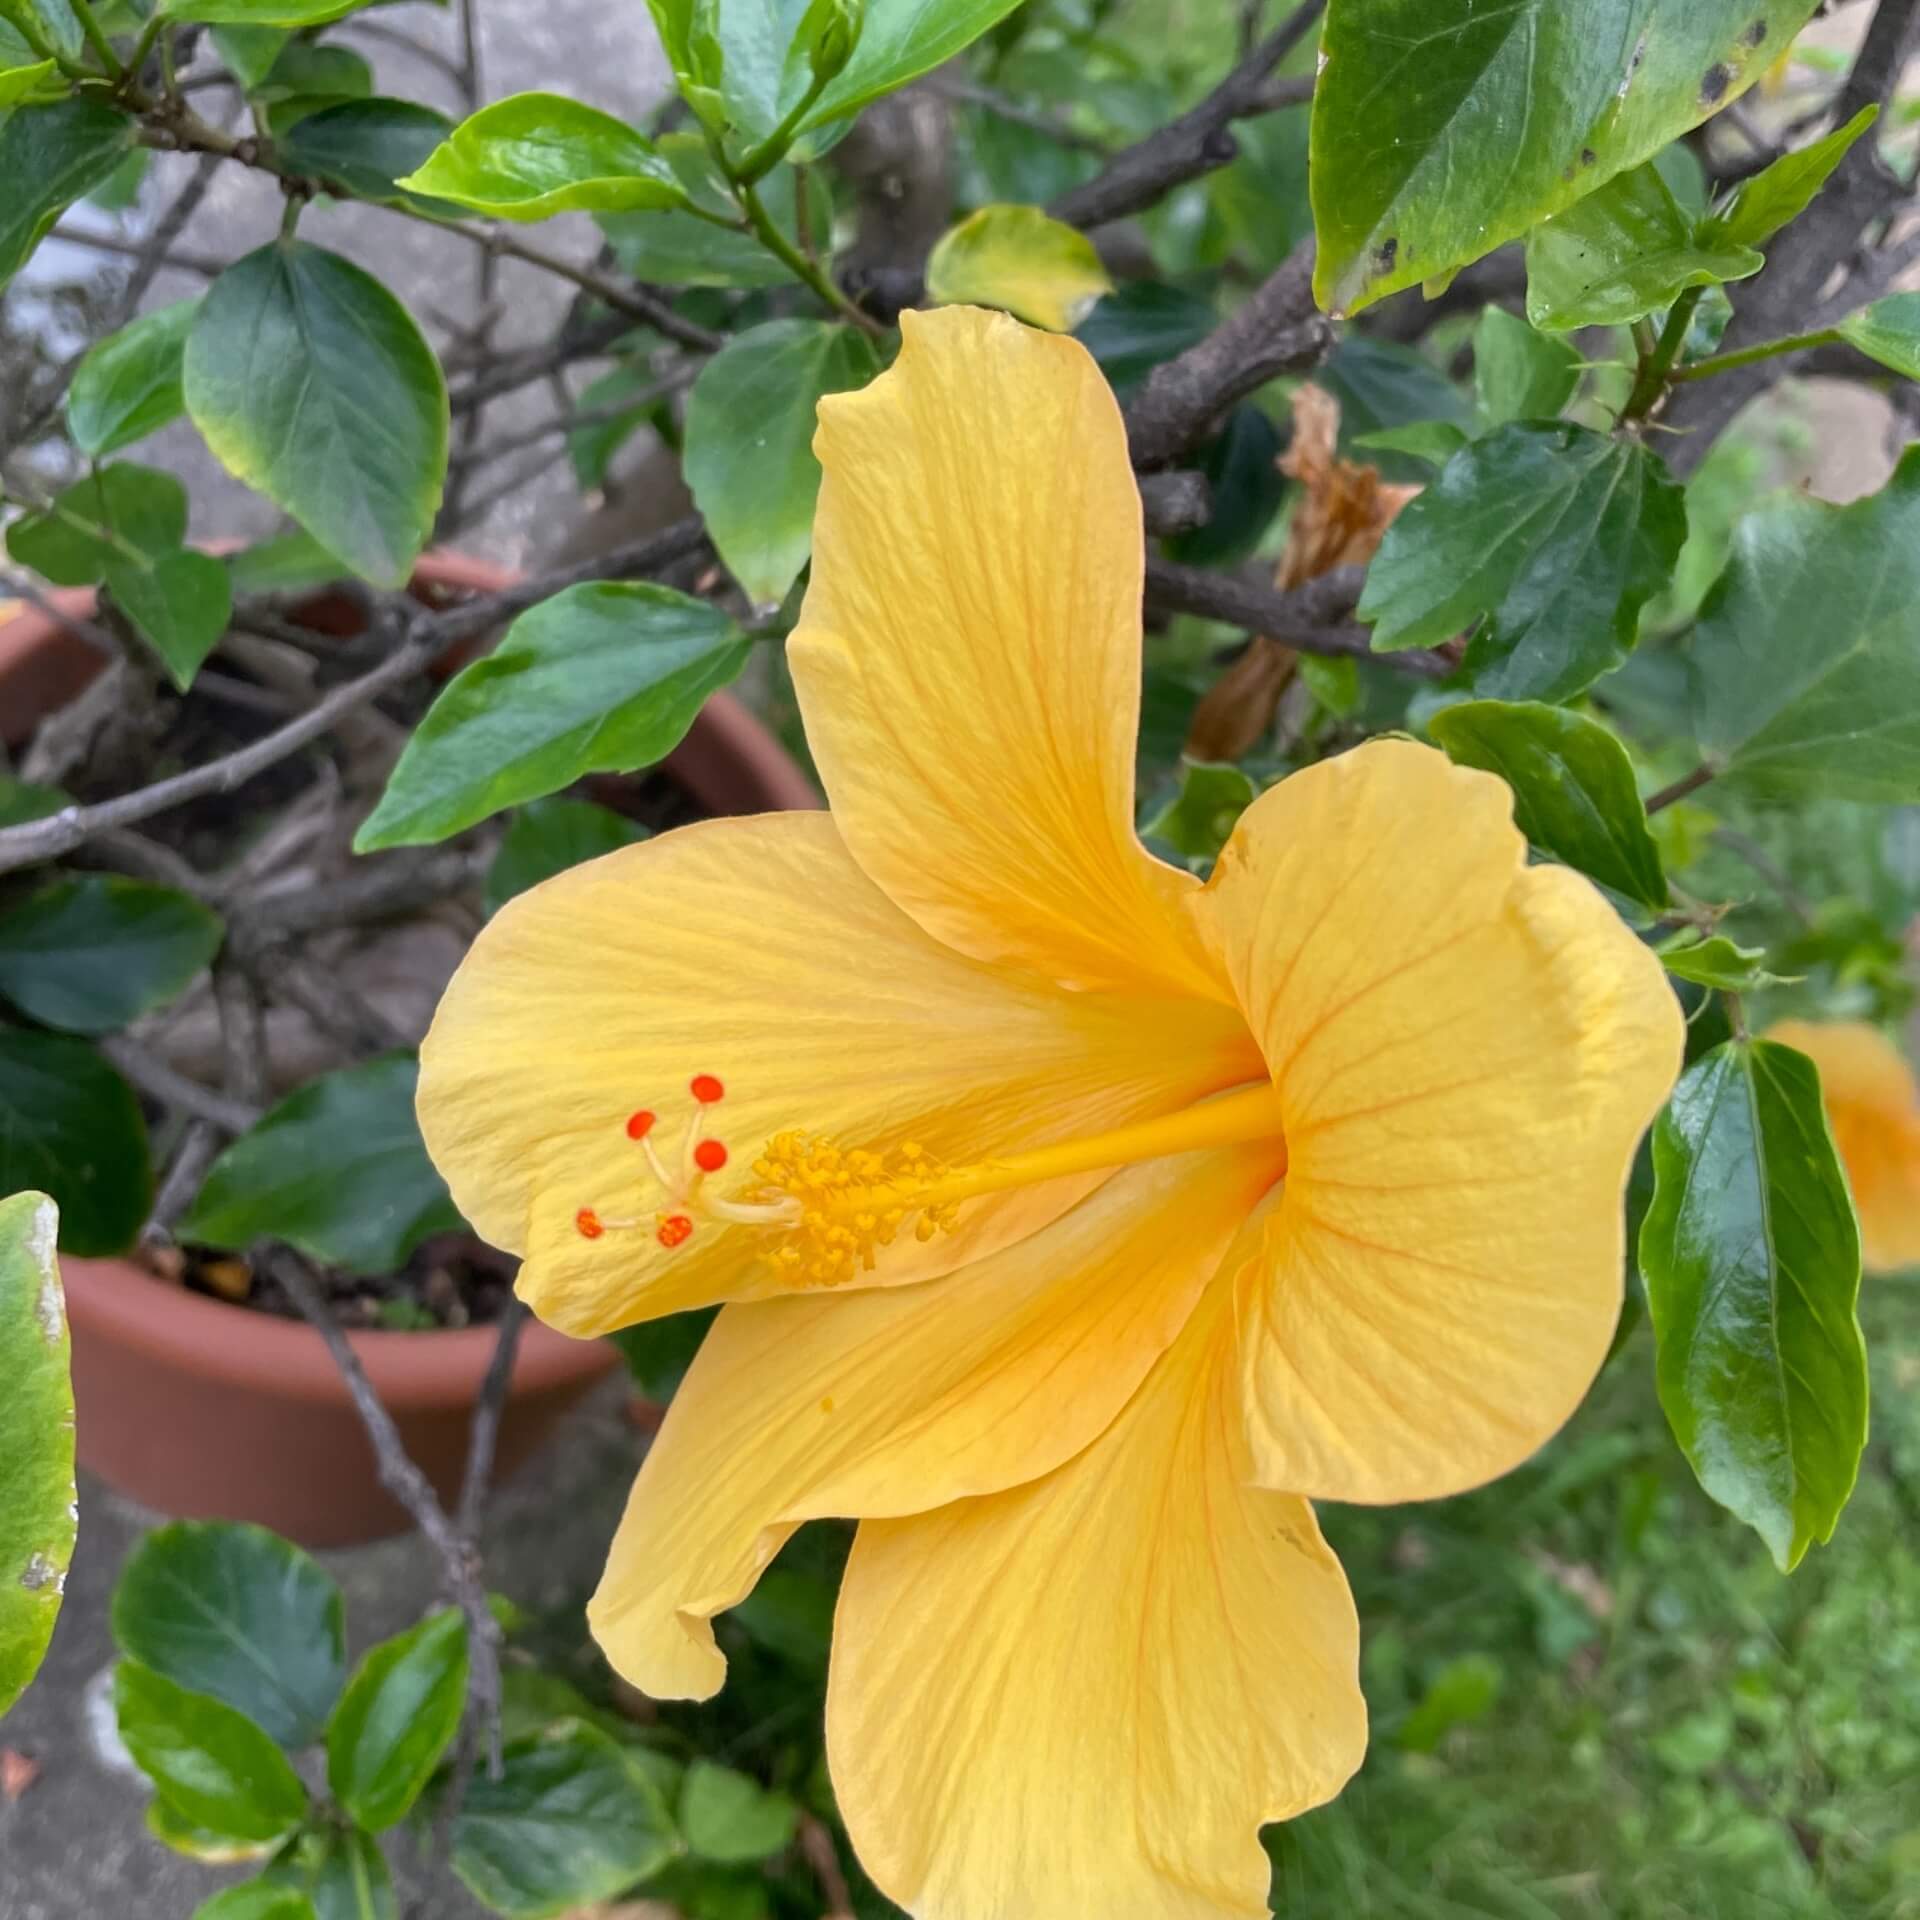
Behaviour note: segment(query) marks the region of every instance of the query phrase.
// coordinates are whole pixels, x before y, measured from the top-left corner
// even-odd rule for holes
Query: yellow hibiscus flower
[[[899,363],[863,392],[822,403],[813,578],[789,656],[832,813],[706,822],[574,869],[505,907],[455,977],[424,1050],[419,1110],[431,1152],[478,1230],[525,1257],[520,1290],[546,1320],[577,1335],[727,1300],[635,1484],[590,1620],[613,1666],[653,1696],[708,1698],[725,1676],[711,1627],[807,1519],[859,1519],[837,1617],[826,1734],[840,1809],[873,1880],[921,1920],[1105,1913],[1125,1919],[1264,1915],[1269,1867],[1256,1832],[1336,1794],[1365,1749],[1353,1603],[1309,1502],[1425,1499],[1479,1484],[1520,1462],[1567,1418],[1605,1355],[1622,1287],[1622,1192],[1634,1146],[1678,1070],[1682,1021],[1657,963],[1581,877],[1527,861],[1504,784],[1409,742],[1377,741],[1285,780],[1247,810],[1207,886],[1148,857],[1133,832],[1144,538],[1120,413],[1083,348],[972,309],[908,315]]]
[[[1864,1266],[1888,1272],[1920,1264],[1920,1093],[1913,1070],[1896,1046],[1879,1029],[1862,1022],[1811,1022],[1792,1020],[1776,1024],[1766,1036],[1808,1055],[1819,1070],[1826,1113],[1851,1189],[1860,1225]]]

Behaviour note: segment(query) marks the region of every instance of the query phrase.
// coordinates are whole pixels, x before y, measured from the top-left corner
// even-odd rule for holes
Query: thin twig
[[[1092,179],[1056,197],[1047,208],[1054,217],[1083,228],[1103,224],[1150,207],[1178,185],[1232,161],[1239,151],[1229,128],[1234,120],[1267,110],[1269,75],[1316,24],[1326,0],[1308,0],[1262,42],[1198,105],[1143,140],[1121,151]]]
[[[1035,132],[1064,147],[1107,157],[1112,151],[1111,143],[1081,131],[1044,109],[1030,107],[995,88],[976,82],[957,72],[940,69],[920,83],[929,91],[948,102],[976,106],[1000,119]]]
[[[255,1102],[221,1093],[188,1078],[124,1034],[104,1037],[99,1043],[100,1050],[129,1082],[158,1102],[215,1128],[225,1135],[236,1136],[249,1130],[260,1118],[260,1107]]]
[[[142,1243],[150,1246],[170,1243],[174,1224],[191,1204],[217,1154],[223,1132],[205,1120],[194,1120],[185,1128],[159,1187],[151,1212],[141,1234]]]
[[[50,240],[118,255],[139,258],[146,257],[150,249],[146,241],[129,239],[116,235],[57,226],[46,236]],[[218,277],[231,262],[211,255],[168,248],[157,255],[158,265],[195,273],[210,279]]]
[[[1650,816],[1686,798],[1706,785],[1716,776],[1717,769],[1702,762],[1686,774],[1650,796],[1645,803],[1645,810]]]
[[[122,650],[111,634],[96,623],[64,609],[55,598],[28,578],[10,571],[0,571],[0,599],[15,598],[25,602],[64,631],[86,642],[111,660],[122,657]]]
[[[498,1338],[469,1428],[469,1444],[456,1521],[463,1536],[478,1541],[491,1483],[499,1423],[520,1339],[529,1314],[525,1304],[516,1297],[510,1299],[499,1324]]]
[[[474,885],[482,877],[491,857],[490,850],[435,848],[422,853],[405,851],[361,859],[341,879],[316,885],[304,884],[260,897],[248,905],[242,918],[249,933],[278,941],[347,926],[366,924],[408,913]]]

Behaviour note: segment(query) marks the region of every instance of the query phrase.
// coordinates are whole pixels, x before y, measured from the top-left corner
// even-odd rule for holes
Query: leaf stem
[[[1845,338],[1837,328],[1827,328],[1784,337],[1747,348],[1704,359],[1674,371],[1671,377],[1678,382],[1709,378],[1778,356],[1840,342]]]
[[[808,88],[797,103],[767,138],[751,149],[728,171],[736,186],[743,189],[752,187],[783,158],[792,142],[800,122],[821,96],[833,75],[829,72],[814,74]]]
[[[810,259],[781,233],[750,184],[737,183],[738,200],[756,236],[796,277],[828,305],[875,337],[885,337],[886,329],[851,300],[816,261]]]
[[[108,37],[100,26],[89,0],[69,0],[71,9],[79,23],[86,41],[100,61],[107,75],[116,81],[125,79],[127,70],[117,56]]]
[[[1638,376],[1621,415],[1623,420],[1644,419],[1661,399],[1680,356],[1696,310],[1705,290],[1697,287],[1684,290],[1673,303],[1665,325],[1650,353],[1643,350]]]
[[[1715,778],[1718,770],[1704,761],[1685,775],[1659,790],[1645,801],[1645,811],[1650,815],[1659,812],[1694,793]]]

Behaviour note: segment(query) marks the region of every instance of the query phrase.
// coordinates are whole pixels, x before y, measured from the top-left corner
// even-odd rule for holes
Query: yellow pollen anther
[[[1156,1119],[958,1169],[943,1168],[917,1140],[886,1149],[848,1148],[795,1129],[777,1134],[752,1165],[762,1187],[754,1202],[720,1206],[724,1217],[782,1227],[786,1235],[770,1256],[783,1277],[800,1284],[837,1285],[875,1267],[878,1255],[911,1219],[915,1240],[924,1243],[957,1225],[957,1208],[968,1199],[1068,1175],[1121,1166],[1204,1148],[1270,1141],[1280,1150],[1279,1172],[1284,1172],[1283,1125],[1278,1091],[1264,1081]]]

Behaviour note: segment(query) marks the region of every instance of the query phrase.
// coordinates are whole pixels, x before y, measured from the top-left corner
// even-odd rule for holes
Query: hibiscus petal
[[[1912,1068],[1889,1037],[1867,1023],[1782,1021],[1765,1036],[1806,1054],[1819,1070],[1822,1093],[1836,1145],[1848,1177],[1860,1225],[1865,1266],[1874,1271],[1893,1271],[1920,1263],[1920,1097]]]
[[[978,958],[1016,963],[1077,984],[1223,992],[1177,906],[1195,883],[1146,856],[1133,831],[1144,551],[1140,506],[1119,411],[1104,377],[1078,342],[1026,329],[1006,316],[960,307],[903,316],[904,346],[894,368],[860,393],[825,399],[815,445],[826,473],[816,513],[811,583],[789,655],[813,753],[849,849],[873,880],[935,937]]]
[[[1345,1580],[1304,1501],[1251,1486],[1233,1365],[1229,1290],[1218,1284],[1109,1432],[1045,1480],[913,1518],[863,1522],[839,1599],[828,1707],[828,1748],[838,1803],[862,1862],[881,1890],[920,1920],[999,1920],[1008,1915],[1244,1920],[1266,1915],[1269,1866],[1257,1829],[1332,1798],[1362,1760],[1367,1717],[1356,1679],[1357,1623]]]
[[[1230,972],[1282,1096],[1290,1161],[1285,1202],[1266,1222],[1266,1252],[1240,1278],[1244,1383],[1260,1482],[1315,1497],[1388,1502],[1444,1495],[1498,1476],[1534,1450],[1577,1406],[1606,1352],[1622,1295],[1624,1187],[1638,1139],[1672,1086],[1684,1045],[1681,1014],[1659,966],[1589,883],[1562,867],[1528,867],[1505,784],[1408,742],[1373,743],[1283,781],[1244,814],[1196,913]]]
[[[654,1112],[656,1150],[677,1164],[695,1076],[714,1076],[725,1096],[702,1112],[730,1157],[712,1187],[729,1199],[754,1189],[752,1163],[775,1132],[797,1127],[857,1148],[916,1138],[939,1161],[967,1162],[1163,1111],[1248,1077],[1250,1045],[1238,1015],[1221,1005],[1067,993],[1038,978],[971,962],[941,946],[889,903],[853,864],[827,815],[807,813],[711,822],[674,832],[573,869],[507,904],[482,933],[449,987],[424,1046],[418,1108],[427,1145],[462,1211],[488,1241],[526,1256],[519,1289],[545,1321],[584,1336],[675,1310],[780,1290],[765,1254],[777,1231],[698,1219],[685,1243],[663,1248],[652,1229],[660,1197],[626,1123],[638,1111]],[[866,1280],[888,1284],[929,1277],[1030,1232],[1088,1190],[1094,1175],[979,1201],[956,1232],[920,1247],[907,1233]],[[581,1209],[640,1224],[584,1238],[577,1222]]]
[[[793,1528],[809,1518],[911,1513],[1047,1473],[1102,1431],[1171,1341],[1277,1166],[1272,1148],[1187,1156],[1128,1169],[1038,1235],[939,1282],[846,1295],[815,1293],[726,1309],[698,1355],[638,1479],[589,1618],[611,1662],[653,1696],[705,1698],[720,1687],[726,1664],[714,1644],[710,1617],[742,1600]]]

